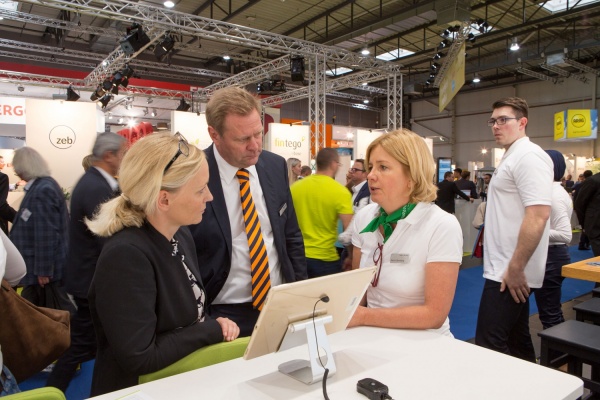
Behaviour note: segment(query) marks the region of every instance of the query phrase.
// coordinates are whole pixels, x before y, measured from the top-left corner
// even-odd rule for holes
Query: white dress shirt
[[[239,183],[236,175],[239,169],[227,163],[218,152],[217,147],[213,146],[226,205],[232,236],[232,250],[230,271],[227,279],[222,289],[213,302],[213,304],[228,304],[247,303],[252,301],[251,286],[251,277],[249,249],[241,205]],[[273,240],[273,233],[262,189],[255,166],[247,167],[250,177],[250,189],[261,226],[262,235],[267,249],[271,287],[282,283],[281,269],[277,252]]]

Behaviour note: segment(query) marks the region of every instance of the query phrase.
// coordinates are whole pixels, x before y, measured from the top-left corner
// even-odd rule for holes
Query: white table
[[[531,400],[576,399],[583,394],[583,382],[577,377],[495,352],[464,342],[427,331],[396,330],[362,327],[347,330],[329,336],[338,371],[327,380],[328,394],[331,400],[367,399],[356,392],[356,381],[369,377],[388,385],[390,394],[394,399],[427,400],[435,399],[486,400],[526,399]],[[251,399],[323,399],[321,384],[306,385],[278,372],[277,368],[280,363],[296,358],[307,358],[306,347],[297,347],[283,352],[268,355],[251,360],[238,359],[100,396],[95,399],[118,399],[138,391],[152,399],[209,399],[214,400]]]

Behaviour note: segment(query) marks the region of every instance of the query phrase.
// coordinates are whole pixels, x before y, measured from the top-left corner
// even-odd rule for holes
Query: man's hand
[[[348,271],[352,270],[352,257],[349,256],[345,258],[342,265],[342,271]]]
[[[472,204],[474,202],[474,198],[470,197],[469,200]]]
[[[527,283],[526,277],[524,271],[520,269],[516,268],[512,268],[509,266],[505,274],[501,283],[500,291],[503,292],[508,287],[511,295],[516,303],[525,303],[530,293],[530,289]]]
[[[37,277],[38,281],[38,284],[42,287],[43,287],[47,284],[50,283],[51,276],[39,276]]]
[[[220,317],[215,319],[220,325],[222,329],[224,341],[233,341],[239,336],[240,330],[235,322],[227,318]]]

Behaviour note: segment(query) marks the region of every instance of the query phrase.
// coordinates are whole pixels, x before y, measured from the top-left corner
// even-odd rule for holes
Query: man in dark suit
[[[574,208],[577,214],[578,219],[591,244],[592,249],[594,256],[600,256],[600,173],[596,173],[584,181],[577,190],[578,193],[574,203]],[[580,250],[582,246],[580,242]]]
[[[71,201],[71,216],[69,228],[69,249],[66,266],[66,289],[73,297],[78,309],[71,321],[71,346],[59,359],[47,382],[47,386],[53,386],[65,392],[77,368],[78,364],[95,358],[96,350],[96,338],[90,313],[88,298],[88,291],[104,241],[103,239],[91,233],[84,222],[85,217],[90,220],[101,204],[114,197],[118,192],[118,185],[115,177],[126,149],[125,138],[113,133],[103,133],[98,135],[93,148],[93,164],[80,179],[73,190]]]
[[[470,180],[471,172],[467,170],[463,170],[461,174],[461,179],[455,182],[460,191],[470,190],[470,197],[477,200],[478,196],[476,186],[474,182]]]
[[[12,222],[17,212],[8,204],[7,199],[8,194],[9,190],[9,179],[7,175],[1,172],[0,173],[0,227],[4,232],[4,233],[8,234],[8,222]],[[3,156],[0,156],[0,171],[5,167],[5,164]]]
[[[473,199],[466,195],[457,187],[456,183],[453,179],[453,173],[449,171],[444,174],[444,180],[438,183],[438,188],[437,197],[434,203],[447,212],[453,214],[455,213],[455,196],[459,196],[468,201],[473,202]]]
[[[280,156],[262,150],[263,126],[260,116],[261,105],[258,99],[242,88],[228,87],[214,93],[207,105],[206,114],[208,129],[214,144],[205,150],[210,173],[208,186],[214,198],[207,206],[201,223],[190,227],[195,241],[200,269],[209,305],[209,314],[213,317],[226,317],[237,323],[240,328],[240,336],[250,336],[260,311],[255,307],[251,284],[251,258],[240,196],[240,182],[237,176],[239,169],[248,174],[250,192],[256,209],[268,260],[270,286],[306,279],[307,275],[303,240],[298,224],[289,189],[286,161]]]

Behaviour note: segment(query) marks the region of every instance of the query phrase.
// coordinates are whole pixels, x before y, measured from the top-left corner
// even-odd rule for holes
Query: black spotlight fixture
[[[438,46],[438,50],[442,50],[443,49],[449,45],[449,41],[446,39],[442,40]]]
[[[163,61],[169,52],[174,48],[175,42],[174,38],[169,34],[167,33],[164,38],[160,40],[157,44],[154,49],[154,54],[158,61]]]
[[[69,86],[67,89],[66,96],[67,94],[67,101],[75,101],[79,100],[80,96],[73,90],[72,86]]]
[[[121,76],[120,81],[120,85],[126,88],[127,87],[129,83],[129,79],[134,75],[134,71],[127,63],[122,71],[118,71]]]
[[[442,58],[442,54],[441,53],[437,53],[433,56],[433,60],[438,60]]]
[[[470,43],[474,43],[476,39],[474,34],[473,33],[469,33],[467,36],[467,39]]]
[[[97,89],[94,91],[90,97],[90,100],[95,101],[96,101],[101,98],[105,95],[105,90],[104,90],[102,85],[98,85]]]
[[[141,25],[134,23],[131,27],[127,28],[127,34],[125,38],[119,42],[122,50],[126,55],[130,55],[138,51],[150,42],[150,40],[146,33],[143,30]]]
[[[304,81],[305,77],[304,78],[305,68],[304,57],[298,56],[291,58],[291,77],[292,81]]]
[[[191,106],[191,105],[186,102],[185,99],[182,98],[177,108],[176,107],[176,111],[183,111],[185,112],[189,110]]]
[[[112,99],[113,98],[111,94],[109,93],[108,93],[100,99],[99,102],[102,106],[102,109],[105,109],[107,105]]]

